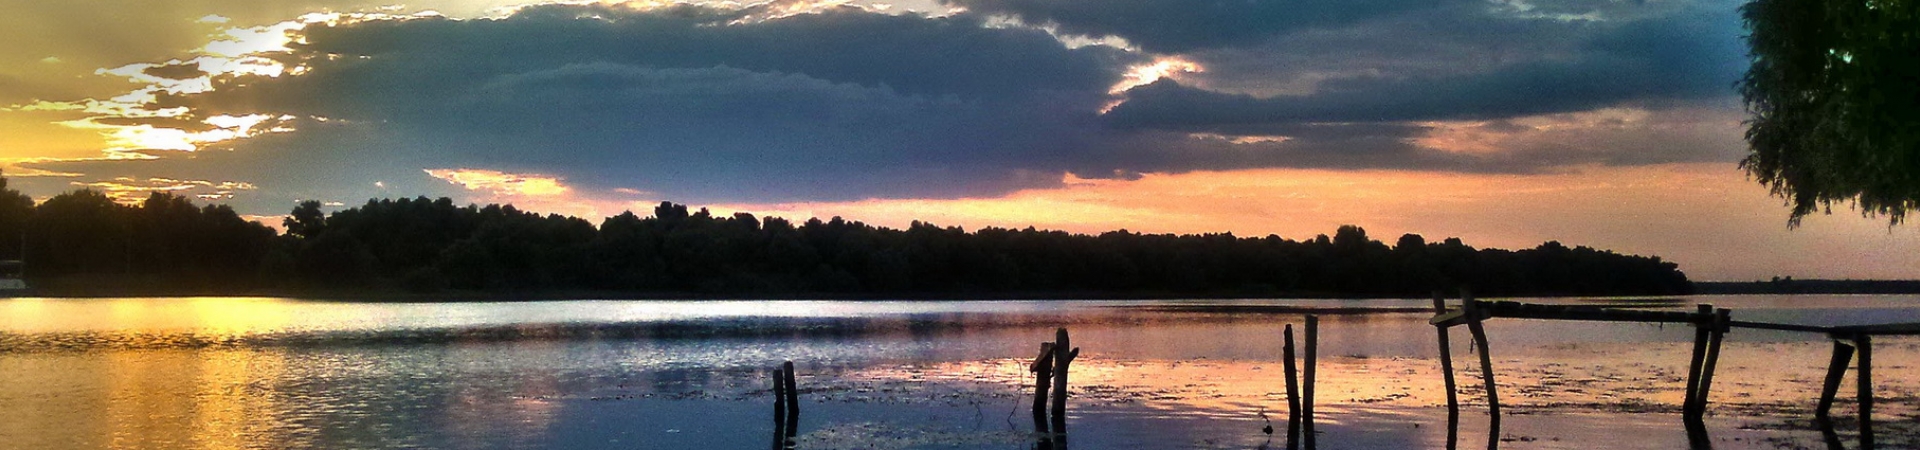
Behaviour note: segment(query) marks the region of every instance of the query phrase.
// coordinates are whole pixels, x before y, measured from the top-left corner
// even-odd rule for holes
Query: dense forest
[[[116,294],[253,293],[349,295],[436,293],[449,299],[464,295],[541,297],[545,294],[628,296],[1012,297],[1293,296],[1367,297],[1422,296],[1433,290],[1466,287],[1485,296],[1678,294],[1693,288],[1673,262],[1551,242],[1527,250],[1475,249],[1453,238],[1434,243],[1409,233],[1388,246],[1354,225],[1300,242],[1275,236],[1141,234],[1122,230],[1090,235],[1032,229],[983,228],[973,232],[918,222],[900,230],[836,218],[799,223],[741,213],[725,216],[663,202],[647,218],[628,212],[593,224],[581,218],[531,213],[508,205],[456,205],[450,198],[380,199],[327,214],[318,202],[301,203],[284,222],[285,233],[244,219],[224,205],[199,206],[182,197],[156,192],[137,205],[123,205],[100,193],[78,189],[36,204],[0,182],[0,236],[20,235],[20,240],[0,239],[0,259],[24,254],[27,281],[48,294],[107,292]]]

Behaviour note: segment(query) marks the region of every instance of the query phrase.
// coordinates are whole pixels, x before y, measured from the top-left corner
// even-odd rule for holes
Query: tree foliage
[[[1792,205],[1791,224],[1812,212],[1829,210],[1833,202],[1852,203],[1866,214],[1886,215],[1897,225],[1911,209],[1920,208],[1920,0],[1755,0],[1741,8],[1749,33],[1752,65],[1738,86],[1752,115],[1746,135],[1752,151],[1742,162],[1742,168]]]
[[[604,220],[597,228],[578,218],[522,212],[509,205],[455,206],[449,199],[421,199],[378,200],[334,213],[304,229],[320,231],[292,238],[303,282],[318,286],[387,286],[414,290],[531,291],[574,290],[732,295],[780,294],[981,296],[1046,294],[1423,296],[1432,290],[1466,286],[1486,295],[1609,295],[1686,293],[1692,286],[1672,262],[1550,242],[1527,250],[1474,249],[1453,238],[1431,245],[1418,235],[1403,235],[1391,249],[1356,226],[1342,226],[1333,234],[1299,242],[1274,236],[1243,238],[1228,234],[1172,235],[1116,231],[1091,236],[1033,229],[986,228],[973,231],[918,222],[899,230],[835,218],[794,224],[784,219],[740,213],[725,216],[664,202],[647,218],[628,212]]]
[[[1084,295],[1425,296],[1430,290],[1469,286],[1477,293],[1494,296],[1675,294],[1688,292],[1692,286],[1672,262],[1550,242],[1527,250],[1474,249],[1453,237],[1434,244],[1417,235],[1401,235],[1391,248],[1353,225],[1303,241],[1266,236],[1140,234],[1123,230],[1091,235],[1033,229],[984,228],[972,232],[920,222],[897,230],[836,218],[799,223],[742,213],[723,215],[662,202],[646,217],[629,212],[604,219],[597,227],[581,218],[521,211],[510,205],[457,205],[447,198],[379,199],[324,215],[319,203],[306,202],[291,210],[284,235],[243,219],[226,206],[197,206],[184,198],[157,192],[136,206],[121,204],[98,192],[81,190],[58,195],[37,206],[9,204],[13,192],[0,189],[0,226],[24,222],[30,281],[114,282],[123,279],[167,280],[139,286],[201,292],[236,292],[267,287],[319,293],[381,292],[386,290],[545,293],[625,292],[642,294],[932,296]]]
[[[276,234],[271,228],[244,219],[226,205],[197,206],[186,198],[155,192],[137,206],[120,204],[104,194],[89,190],[78,190],[55,196],[30,209],[22,233],[29,276],[41,282],[84,276],[88,282],[103,278],[138,279],[141,285],[164,289],[225,289],[258,285],[262,277],[260,266],[276,248]],[[0,222],[11,220],[9,210]],[[0,197],[17,194],[7,190]]]
[[[7,180],[0,176],[0,259],[14,260],[20,258],[25,227],[34,208],[32,199],[17,191],[7,188]]]

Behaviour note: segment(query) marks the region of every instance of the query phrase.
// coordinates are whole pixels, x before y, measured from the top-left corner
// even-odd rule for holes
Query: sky
[[[1788,207],[1741,171],[1745,111],[1734,85],[1748,64],[1737,0],[1367,0],[1363,1],[987,0],[704,2],[527,2],[523,0],[301,0],[1,1],[0,120],[0,168],[13,186],[38,199],[85,187],[132,200],[162,190],[227,204],[271,224],[302,200],[342,209],[376,198],[427,196],[596,218],[631,209],[644,215],[660,201],[794,218],[839,216],[897,228],[917,219],[945,226],[1182,233],[1226,232],[1308,239],[1350,223],[1389,243],[1402,233],[1459,238],[1479,247],[1529,248],[1550,240],[1672,260],[1697,281],[1796,278],[1920,278],[1920,229],[1841,208],[1788,228]]]

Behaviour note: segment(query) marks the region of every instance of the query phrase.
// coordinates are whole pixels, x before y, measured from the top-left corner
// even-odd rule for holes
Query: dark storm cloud
[[[847,9],[760,22],[732,23],[752,12],[686,7],[644,12],[612,7],[548,6],[529,8],[508,19],[381,21],[310,30],[287,60],[310,67],[300,76],[223,79],[213,92],[163,97],[155,107],[189,106],[197,117],[262,113],[327,119],[300,124],[296,136],[256,138],[236,143],[233,151],[162,161],[76,163],[64,167],[94,173],[113,166],[151,170],[205,167],[201,172],[251,175],[298,190],[320,190],[343,179],[423,179],[422,168],[470,168],[555,174],[588,189],[632,188],[686,201],[848,199],[886,197],[997,195],[1018,188],[1058,184],[1061,174],[1113,137],[1100,133],[1096,110],[1125,67],[1141,57],[1108,47],[1068,48],[1040,30],[987,28],[972,19],[885,15]],[[321,176],[277,176],[282,171],[302,171]]]
[[[994,196],[1016,189],[1057,185],[1061,174],[1124,178],[1142,173],[1282,167],[1526,172],[1573,164],[1644,164],[1721,157],[1721,141],[1685,130],[1641,131],[1645,123],[1609,127],[1608,141],[1570,134],[1516,141],[1514,149],[1494,155],[1440,151],[1417,144],[1436,120],[1489,120],[1484,133],[1543,136],[1505,119],[1627,105],[1655,109],[1723,103],[1744,61],[1731,6],[1576,2],[1537,7],[1515,2],[1266,2],[954,0],[973,12],[946,17],[881,14],[847,8],[766,20],[766,8],[537,6],[500,20],[381,20],[307,29],[291,52],[274,58],[306,68],[296,76],[219,78],[213,92],[162,96],[153,107],[188,106],[191,120],[221,115],[292,115],[295,131],[249,138],[197,153],[163,152],[158,160],[45,163],[34,167],[108,178],[119,176],[246,181],[261,187],[253,196],[276,210],[301,197],[358,201],[378,181],[404,195],[456,192],[422,169],[470,168],[555,176],[586,190],[630,189],[688,202]],[[1207,71],[1142,85],[1116,96],[1107,93],[1130,67],[1170,54],[1203,64]],[[1145,52],[1096,45],[1070,48],[1043,29],[995,25],[991,15],[1008,15],[1067,34],[1122,36]]]
[[[1445,120],[1483,120],[1594,109],[1639,100],[1706,100],[1728,96],[1744,64],[1737,21],[1728,10],[1621,21],[1589,21],[1510,17],[1460,9],[1409,22],[1404,18],[1354,26],[1353,30],[1313,33],[1248,48],[1231,48],[1199,53],[1193,58],[1212,69],[1198,79],[1209,84],[1257,91],[1261,77],[1285,79],[1329,73],[1309,92],[1265,96],[1205,89],[1166,80],[1133,89],[1106,118],[1118,127],[1187,130],[1255,124],[1333,122],[1392,122]]]
[[[1191,1],[1177,0],[944,0],[946,4],[963,7],[974,13],[1011,16],[1030,24],[1053,26],[1063,33],[1093,37],[1120,36],[1149,51],[1173,53],[1249,44],[1294,31],[1343,25],[1391,15],[1410,14],[1433,9],[1460,0],[1376,0],[1330,1],[1220,0]]]

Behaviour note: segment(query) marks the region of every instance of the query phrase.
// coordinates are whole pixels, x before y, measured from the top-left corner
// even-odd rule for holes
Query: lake
[[[570,301],[481,303],[360,303],[268,298],[0,299],[0,448],[762,448],[772,445],[771,369],[787,359],[796,363],[801,401],[799,448],[1031,449],[1029,362],[1057,327],[1067,327],[1082,353],[1074,364],[1069,419],[1074,448],[1285,448],[1284,439],[1261,433],[1269,419],[1284,435],[1286,407],[1280,358],[1282,325],[1302,323],[1301,312],[1283,307],[1336,308],[1320,316],[1319,448],[1446,448],[1448,433],[1435,336],[1425,300],[916,301]],[[1505,415],[1497,442],[1500,448],[1687,448],[1680,412],[1693,333],[1689,326],[1494,319],[1486,325]],[[1831,346],[1823,335],[1734,329],[1723,352],[1707,423],[1713,449],[1826,448],[1810,419]],[[1799,296],[1687,296],[1632,304],[1680,312],[1704,302],[1732,309],[1735,319],[1819,325],[1920,322],[1920,296]],[[1914,448],[1920,414],[1920,339],[1881,338],[1875,344],[1876,430],[1883,448]],[[1489,440],[1477,365],[1465,330],[1456,330],[1452,345],[1466,404],[1457,437],[1460,448],[1485,448]],[[1835,409],[1838,437],[1850,443],[1856,430],[1851,372]],[[1554,304],[1620,304],[1616,299],[1519,299]]]

